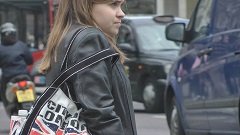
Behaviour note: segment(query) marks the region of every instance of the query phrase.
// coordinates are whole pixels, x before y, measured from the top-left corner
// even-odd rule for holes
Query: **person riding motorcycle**
[[[18,75],[29,75],[29,70],[28,72],[27,66],[32,64],[33,62],[33,57],[26,44],[22,42],[17,40],[16,33],[17,31],[14,24],[8,22],[3,24],[0,27],[1,36],[0,53],[0,67],[2,70],[1,86],[0,93],[5,109],[8,114],[11,113],[8,105],[9,104],[6,98],[5,91],[6,93],[6,86],[10,79]]]

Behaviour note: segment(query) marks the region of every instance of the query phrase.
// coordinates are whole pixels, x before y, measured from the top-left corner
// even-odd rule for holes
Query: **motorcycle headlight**
[[[169,73],[172,66],[172,64],[165,64],[164,66],[164,70],[167,75]]]

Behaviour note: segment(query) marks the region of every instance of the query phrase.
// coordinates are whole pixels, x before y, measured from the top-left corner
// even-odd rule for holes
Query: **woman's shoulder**
[[[102,39],[106,41],[107,41],[107,39],[103,32],[99,29],[95,27],[86,26],[82,26],[78,25],[74,24],[76,25],[72,25],[64,37],[62,41],[62,43],[66,48],[70,42],[74,41],[73,44],[75,44],[74,47],[75,45],[76,47],[76,44],[80,45],[82,44],[79,44],[83,41],[97,39]],[[101,38],[96,38],[99,37]]]
[[[79,32],[80,35],[89,35],[93,34],[96,35],[100,35],[105,36],[103,32],[98,28],[91,26],[81,26],[77,24],[75,24],[71,26],[68,33],[72,33]]]
[[[96,46],[98,44],[104,48],[109,47],[109,45],[110,45],[106,36],[105,35],[99,28],[86,26],[86,27],[83,26],[78,28],[76,34],[77,32],[77,34],[76,38],[74,42],[76,43],[74,44],[77,44],[81,46],[84,46],[88,44],[88,45],[92,43],[95,43]]]
[[[94,27],[89,27],[85,26],[87,27],[83,27],[81,33],[80,34],[87,36],[90,38],[93,37],[99,37],[106,38],[105,34],[98,28]]]
[[[79,32],[76,37],[73,43],[69,54],[71,55],[75,62],[75,58],[84,58],[88,56],[104,49],[106,49],[110,47],[110,45],[106,37],[100,29],[93,27],[82,27],[84,28],[80,28]]]

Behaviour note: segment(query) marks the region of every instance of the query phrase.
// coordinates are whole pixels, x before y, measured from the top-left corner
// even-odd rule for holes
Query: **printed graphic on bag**
[[[10,128],[10,132],[9,135],[15,135],[19,134],[20,130],[18,129],[21,129],[24,124],[24,122],[25,118],[23,117],[15,116],[11,116]]]
[[[34,123],[30,134],[32,135],[45,134],[52,134],[61,135],[71,133],[71,135],[75,134],[73,135],[88,135],[86,127],[84,122],[81,122],[79,115],[81,111],[82,110],[78,110],[74,115],[72,115],[68,112],[66,107],[63,106],[52,101],[49,101],[44,107],[37,118]]]
[[[85,122],[80,118],[80,112],[83,110],[77,108],[75,103],[66,96],[62,91],[63,90],[58,90],[52,98],[44,105],[39,114],[36,118],[31,129],[30,130],[30,135],[89,135],[88,131],[87,130]],[[12,116],[11,120],[10,129],[10,135],[20,135],[21,130],[23,127],[25,122],[23,117],[16,116]]]

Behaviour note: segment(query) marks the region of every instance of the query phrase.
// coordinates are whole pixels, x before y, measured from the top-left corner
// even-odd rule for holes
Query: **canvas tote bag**
[[[103,60],[108,58],[112,58],[112,65],[116,62],[118,58],[118,54],[110,48],[106,49],[98,52],[80,61],[74,65],[62,71],[60,75],[52,82],[50,86],[48,86],[44,92],[35,102],[33,106],[26,117],[16,116],[11,116],[10,131],[10,135],[92,135],[87,129],[85,122],[81,119],[80,115],[81,109],[77,108],[77,103],[70,99],[71,95],[66,95],[59,87],[68,79],[75,74],[82,71],[87,68]],[[73,41],[76,37],[76,35],[80,33],[82,29],[78,29],[75,33],[72,38],[63,61],[62,67],[66,61],[67,54],[71,46]]]

